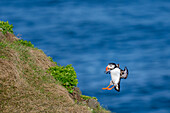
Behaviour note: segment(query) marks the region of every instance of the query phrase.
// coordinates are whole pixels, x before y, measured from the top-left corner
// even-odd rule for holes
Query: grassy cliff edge
[[[22,41],[7,31],[6,33],[0,32],[0,111],[5,112],[44,112],[52,112],[63,113],[67,112],[74,113],[82,113],[99,112],[103,113],[108,111],[99,106],[93,109],[88,107],[87,100],[90,101],[91,98],[87,96],[79,95],[79,99],[75,98],[75,92],[71,90],[71,94],[66,88],[62,86],[61,82],[57,81],[47,70],[53,67],[57,66],[55,62],[53,62],[50,58],[45,55],[43,51],[33,47],[30,42],[26,42]]]

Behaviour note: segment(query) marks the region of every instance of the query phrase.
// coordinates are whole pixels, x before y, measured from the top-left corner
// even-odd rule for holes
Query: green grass
[[[51,62],[54,62],[52,58],[53,57],[48,56],[50,57],[48,57]]]
[[[52,67],[51,66],[48,70],[48,71],[55,79],[61,83],[61,85],[63,85],[71,94],[73,91],[73,89],[76,85],[77,87],[78,81],[75,70],[74,69],[72,66],[73,65],[61,66],[57,66],[59,65]]]
[[[23,41],[25,40],[19,40],[14,43],[16,43],[20,45],[21,45],[34,48],[34,45],[29,41],[25,41],[27,40]]]
[[[4,48],[8,45],[2,42],[0,42],[0,46],[2,50]]]
[[[13,29],[12,31],[13,26],[11,23],[11,26],[8,22],[7,20],[7,22],[1,21],[0,22],[0,31],[4,34],[6,34],[8,32],[13,34]]]
[[[92,97],[84,95],[81,95],[81,98],[85,99],[83,100],[93,99],[97,100],[97,98],[96,97]]]
[[[1,54],[0,58],[5,59],[7,57],[2,55]]]
[[[0,42],[0,58],[3,59],[7,59],[7,54],[6,56],[7,52],[4,53],[4,50],[7,46],[7,44],[3,42]]]

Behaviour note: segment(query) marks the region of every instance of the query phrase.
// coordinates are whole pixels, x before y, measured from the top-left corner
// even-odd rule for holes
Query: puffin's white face
[[[116,66],[111,64],[109,65],[108,66],[109,69],[114,69],[115,67]]]
[[[109,63],[107,67],[106,66],[106,71],[112,70],[112,69],[116,68],[116,64],[114,63]]]

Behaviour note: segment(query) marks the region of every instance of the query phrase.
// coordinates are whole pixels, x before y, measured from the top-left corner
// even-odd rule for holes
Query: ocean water
[[[14,25],[15,34],[22,38],[22,39],[31,41],[35,46],[43,50],[47,55],[52,57],[56,62],[62,65],[72,64],[77,74],[79,83],[78,86],[84,95],[95,96],[103,107],[117,113],[170,113],[170,0],[133,0],[129,1],[125,0],[83,0],[85,1],[77,0],[0,0],[0,20],[9,21],[9,23]],[[122,70],[126,65],[129,70],[129,77],[125,80],[121,80],[121,84],[120,92],[116,92],[115,90],[107,91],[101,89],[109,85],[110,75],[106,75],[104,72],[107,64],[112,62],[119,63]]]

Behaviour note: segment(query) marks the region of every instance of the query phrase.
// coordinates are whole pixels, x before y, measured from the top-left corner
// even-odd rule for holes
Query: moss
[[[84,95],[81,95],[81,98],[85,99],[83,100],[93,99],[97,100],[97,98],[96,97],[92,97]]]

